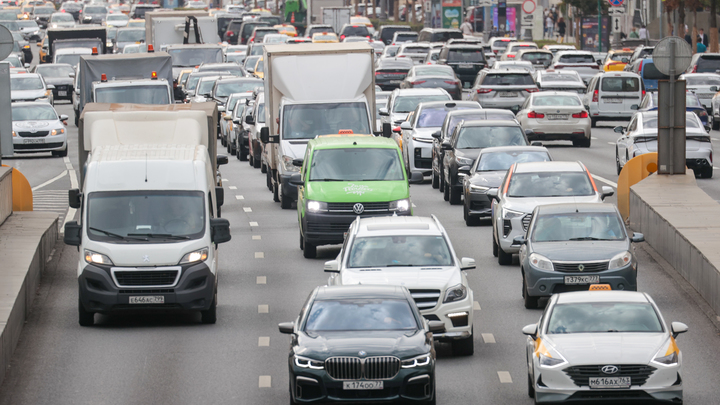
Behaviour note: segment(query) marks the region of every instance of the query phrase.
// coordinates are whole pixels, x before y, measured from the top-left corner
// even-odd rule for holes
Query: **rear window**
[[[523,74],[520,73],[516,74],[488,74],[483,81],[481,85],[535,85],[535,82],[529,74]]]
[[[654,80],[668,79],[668,76],[660,72],[654,65],[653,61],[645,61],[642,66],[642,75],[643,79]]]
[[[526,61],[547,61],[551,60],[553,56],[551,54],[540,52],[534,53],[536,52],[526,52],[528,53],[523,53],[521,57],[521,60]]]
[[[448,32],[443,32],[433,33],[431,37],[431,42],[446,42],[452,39],[460,39],[464,38],[462,33],[459,31],[450,31]]]
[[[688,86],[720,86],[720,77],[704,76],[688,76],[684,78],[686,79]]]
[[[521,44],[519,45],[513,45],[510,50],[511,52],[515,52],[519,51],[523,49],[537,49],[537,46],[535,45],[525,44]]]
[[[602,91],[621,92],[636,92],[640,91],[640,86],[638,78],[630,77],[606,77],[602,78],[601,89]]]
[[[448,113],[448,111],[443,107],[441,108],[427,108],[423,109],[418,118],[417,127],[423,128],[432,127],[441,127]],[[466,108],[461,107],[456,110],[465,110],[470,108],[464,107]]]
[[[413,40],[417,39],[418,35],[418,34],[413,32],[410,32],[406,33],[401,33],[396,36],[396,40],[400,41]]]
[[[580,106],[581,104],[580,99],[576,96],[549,95],[547,96],[538,96],[533,99],[532,106]]]
[[[500,49],[506,49],[509,44],[512,41],[508,40],[509,41],[498,40],[500,41],[495,41],[492,45],[492,47]]]
[[[382,28],[381,31],[381,38],[385,40],[390,40],[396,32],[405,31],[411,31],[410,27],[404,28],[406,27],[395,27],[391,28]]]
[[[710,56],[703,56],[698,59],[696,73],[716,73],[720,68],[720,57]]]
[[[575,64],[584,63],[596,63],[594,58],[592,55],[582,54],[572,54],[568,55],[563,55],[559,57],[559,62],[564,63],[571,63]]]
[[[626,63],[627,63],[632,55],[631,53],[616,53],[609,56],[609,60],[623,62],[624,58]]]
[[[341,35],[348,36],[368,36],[370,35],[368,30],[366,26],[358,25],[355,25],[351,26],[347,26],[342,30]]]
[[[641,59],[647,56],[651,56],[654,50],[654,46],[653,48],[643,48],[640,52],[638,56],[639,59]]]
[[[686,128],[701,128],[700,124],[698,124],[698,117],[692,112],[686,112]],[[643,120],[643,129],[658,129],[658,119],[657,115],[653,115],[648,117]]]
[[[581,80],[577,76],[566,74],[546,74],[542,76],[542,81],[547,82],[578,82]]]
[[[417,46],[419,47],[406,47],[402,50],[402,54],[410,53],[415,54],[426,54],[430,51],[428,47],[421,47]]]
[[[485,62],[484,53],[481,47],[476,49],[450,49],[448,53],[448,61],[471,62]]]

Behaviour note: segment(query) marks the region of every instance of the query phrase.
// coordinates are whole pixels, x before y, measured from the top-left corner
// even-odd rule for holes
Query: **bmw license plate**
[[[499,93],[500,97],[518,97],[518,93],[516,92],[501,92]]]
[[[547,116],[549,120],[566,120],[568,119],[568,115],[566,114],[548,114]]]
[[[59,90],[58,93],[59,96],[67,96],[67,91],[65,91]]]
[[[41,138],[36,138],[32,139],[24,139],[23,142],[25,144],[43,144],[45,143],[45,139]]]
[[[591,389],[625,389],[630,388],[631,384],[631,377],[590,377],[589,380],[589,385]]]
[[[343,381],[343,390],[379,390],[383,389],[383,381]]]
[[[129,304],[164,304],[164,296],[130,296],[129,299]]]
[[[589,275],[587,276],[564,276],[564,283],[567,285],[573,285],[592,284],[596,284],[600,282],[600,275]]]

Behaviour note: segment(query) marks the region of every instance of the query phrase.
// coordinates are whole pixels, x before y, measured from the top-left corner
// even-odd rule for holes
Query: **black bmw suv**
[[[459,44],[444,45],[439,54],[438,63],[447,65],[453,68],[457,77],[464,83],[468,83],[472,84],[477,76],[478,72],[487,66],[487,62],[484,55],[483,45]]]

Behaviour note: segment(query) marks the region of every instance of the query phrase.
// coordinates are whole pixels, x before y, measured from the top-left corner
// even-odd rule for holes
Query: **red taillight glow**
[[[344,40],[346,36],[345,35],[341,35],[340,38],[342,40]]]
[[[444,83],[445,83],[453,85],[458,84],[458,81],[444,81]]]
[[[597,102],[599,101],[598,90],[594,90],[593,96],[592,98],[592,102]]]
[[[536,118],[534,119],[540,118],[544,118],[545,116],[545,114],[541,113],[539,113],[532,111],[527,114],[528,118]]]
[[[480,88],[476,90],[478,94],[484,94],[489,93],[493,91],[492,89],[484,88]]]
[[[691,73],[697,73],[697,69],[698,67],[699,66],[695,65],[692,70]]]
[[[644,97],[646,93],[646,92],[643,88],[642,93],[642,97]]]
[[[529,88],[524,90],[527,91],[525,92],[532,93],[540,91],[536,88]]]
[[[639,63],[638,68],[638,72],[642,72],[642,69],[643,61],[642,59]]]
[[[572,114],[572,118],[588,118],[588,114],[587,111],[581,111],[583,112],[579,113]]]
[[[424,80],[418,80],[420,81],[416,81],[412,82],[413,85],[417,85],[427,82]]]
[[[234,32],[232,31],[227,31],[226,34],[228,36],[233,36],[234,34]]]
[[[509,58],[513,58],[516,56],[513,54],[508,54],[507,57]]]

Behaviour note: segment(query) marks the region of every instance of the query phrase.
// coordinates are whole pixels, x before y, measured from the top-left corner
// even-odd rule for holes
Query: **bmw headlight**
[[[420,366],[425,366],[431,363],[432,357],[431,353],[426,353],[426,354],[409,359],[401,361],[401,368],[412,368]]]
[[[294,362],[297,367],[315,369],[317,370],[324,369],[324,362],[304,357],[299,356],[295,355],[294,358]]]
[[[539,254],[535,253],[531,253],[528,258],[531,265],[541,270],[554,271],[554,267],[551,261],[547,258]]]
[[[621,268],[626,266],[632,262],[632,256],[629,251],[625,251],[613,257],[610,261],[608,266],[608,270],[612,270]]]
[[[559,353],[555,349],[550,346],[546,346],[542,340],[538,339],[537,347],[534,353],[538,357],[539,361],[541,367],[553,368],[558,367],[567,363],[566,359]]]
[[[524,212],[516,211],[504,208],[503,208],[502,212],[503,216],[502,214],[503,219],[510,219],[523,216],[526,214]]]
[[[675,339],[671,337],[668,341],[669,342],[660,349],[656,354],[652,362],[658,363],[665,366],[670,366],[678,364],[679,360],[679,349],[676,344]]]
[[[53,136],[66,133],[64,128],[59,128],[61,129],[54,129],[51,131],[51,135]]]
[[[318,201],[308,200],[306,204],[307,211],[312,213],[325,212],[327,211],[327,203]]]
[[[291,172],[299,172],[300,168],[301,167],[295,166],[294,167],[293,162],[294,158],[286,155],[285,154],[282,158],[282,163],[285,170]]]
[[[472,165],[474,161],[473,159],[457,156],[456,157],[456,162],[461,166]]]
[[[113,265],[113,263],[109,257],[103,254],[92,251],[86,249],[84,252],[85,261],[88,263],[100,264],[109,265]]]
[[[207,247],[205,248],[199,249],[195,251],[185,254],[180,261],[179,264],[187,264],[204,261],[208,258],[208,253],[209,251]]]
[[[489,187],[481,186],[477,185],[473,185],[471,184],[469,188],[470,192],[473,193],[485,193],[491,188]]]
[[[446,291],[443,303],[458,301],[465,299],[467,295],[467,288],[462,284],[458,284],[458,285],[448,288]]]
[[[410,210],[411,204],[409,199],[401,199],[403,200],[399,200],[390,202],[389,209],[391,211],[404,213],[405,212],[409,212]]]

